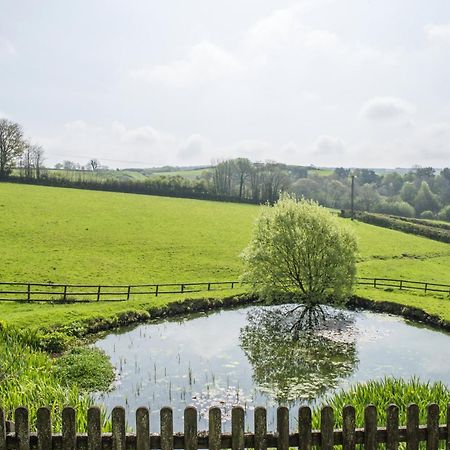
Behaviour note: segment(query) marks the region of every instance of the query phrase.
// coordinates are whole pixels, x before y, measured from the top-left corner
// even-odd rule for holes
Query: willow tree
[[[286,300],[299,302],[300,316],[297,327],[307,323],[311,326],[325,316],[320,305],[328,303],[343,303],[351,294],[356,272],[357,241],[352,231],[339,219],[313,201],[295,198],[284,193],[274,206],[263,206],[255,226],[250,244],[242,253],[245,265],[243,281],[250,283],[254,292],[262,298],[269,301]]]

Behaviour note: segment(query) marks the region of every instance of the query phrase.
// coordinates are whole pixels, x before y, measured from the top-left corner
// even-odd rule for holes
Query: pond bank
[[[206,312],[219,309],[227,309],[239,307],[245,305],[261,303],[255,296],[247,294],[240,294],[242,295],[226,297],[221,299],[215,298],[208,298],[188,299],[171,302],[164,306],[151,308],[144,312],[132,311],[120,314],[116,317],[107,319],[96,319],[92,322],[86,322],[85,335],[95,334],[107,331],[124,326],[148,321],[148,320],[179,316],[191,313]],[[358,296],[352,296],[346,305],[347,308],[352,309],[359,308],[371,311],[391,314],[402,317],[411,321],[423,323],[435,329],[440,330],[450,331],[450,322],[443,319],[436,315],[432,315],[427,313],[422,309],[393,302],[385,301],[378,301]]]

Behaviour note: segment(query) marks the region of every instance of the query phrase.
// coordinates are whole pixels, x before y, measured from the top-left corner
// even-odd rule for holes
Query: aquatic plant
[[[340,391],[325,399],[323,403],[332,406],[335,411],[341,411],[345,405],[353,405],[356,410],[356,427],[362,427],[364,422],[364,407],[369,404],[376,405],[379,423],[386,423],[386,409],[389,404],[396,404],[399,408],[399,424],[406,424],[406,411],[409,404],[414,403],[419,406],[420,414],[419,419],[421,424],[426,424],[426,406],[431,403],[439,403],[441,423],[445,423],[447,406],[450,402],[450,388],[441,382],[424,382],[415,376],[408,380],[400,378],[386,377],[378,380],[372,380],[354,385],[348,389]],[[313,411],[315,427],[320,425],[320,407]],[[342,427],[342,418],[340,414],[335,415],[336,426]]]

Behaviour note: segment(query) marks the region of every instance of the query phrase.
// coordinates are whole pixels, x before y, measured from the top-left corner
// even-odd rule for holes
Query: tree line
[[[92,159],[85,165],[66,160],[55,165],[55,170],[47,170],[44,166],[44,152],[41,146],[26,141],[21,126],[6,119],[0,119],[0,179],[8,178],[12,181],[91,189],[233,201],[259,204],[276,202],[282,192],[294,193],[299,197],[315,200],[327,207],[344,210],[349,209],[351,204],[351,177],[355,180],[354,203],[356,210],[389,214],[408,217],[417,217],[450,221],[450,168],[445,168],[437,172],[433,167],[416,167],[406,173],[392,172],[380,174],[370,169],[358,169],[336,168],[328,173],[308,167],[278,163],[273,161],[263,162],[253,162],[246,158],[239,158],[217,161],[193,180],[179,175],[158,175],[148,176],[148,170],[142,169],[145,180],[135,180],[124,175],[119,171],[108,170],[96,159]]]

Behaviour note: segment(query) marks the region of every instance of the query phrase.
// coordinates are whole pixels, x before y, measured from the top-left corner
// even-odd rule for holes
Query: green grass
[[[75,384],[84,392],[107,391],[110,387],[115,378],[115,373],[107,355],[100,349],[89,347],[77,347],[70,350],[61,357],[56,360],[56,367],[65,385],[69,387]]]
[[[69,189],[0,183],[0,279],[6,281],[105,284],[151,283],[229,280],[238,278],[243,268],[239,255],[248,242],[259,207],[250,205]],[[450,245],[404,233],[341,218],[354,229],[359,239],[360,252],[358,276],[400,278],[450,284]],[[37,311],[59,311],[44,318],[42,323],[76,320],[88,310],[92,315],[143,307],[138,303],[114,305],[34,305],[0,304],[3,320],[17,321],[20,316],[32,323]],[[431,295],[419,296],[409,292],[386,294],[405,304],[423,303],[424,307],[435,302]],[[359,290],[367,296],[375,298],[385,291]],[[450,316],[444,306],[445,317],[450,321]]]
[[[54,429],[59,430],[61,425],[60,409],[65,406],[77,406],[77,423],[81,430],[86,430],[86,409],[93,404],[88,395],[83,393],[76,384],[71,384],[69,388],[54,363],[53,359],[46,353],[37,350],[23,343],[21,338],[16,333],[10,333],[0,330],[0,406],[6,413],[7,420],[12,420],[14,409],[22,405],[29,407],[31,427],[35,428],[36,412],[38,407],[46,405],[51,409],[54,421]]]
[[[248,243],[259,207],[249,205],[115,193],[0,183],[0,280],[65,283],[118,284],[237,280],[243,268],[238,255]],[[30,405],[32,421],[37,405],[50,404],[55,411],[64,404],[74,404],[83,414],[90,401],[82,389],[92,389],[80,375],[95,368],[99,363],[95,356],[69,354],[57,371],[55,361],[47,354],[32,346],[37,344],[48,349],[59,349],[72,345],[75,338],[85,334],[87,323],[94,324],[98,322],[119,325],[121,318],[133,315],[148,318],[148,311],[178,300],[204,297],[206,293],[174,294],[125,302],[76,304],[25,304],[0,302],[0,316],[9,331],[4,331],[0,322],[0,374],[7,372],[0,383],[0,405],[6,408],[10,417],[13,407],[23,404]],[[359,276],[396,277],[449,284],[450,245],[395,231],[341,218],[356,231],[360,245]],[[418,307],[450,321],[450,301],[444,296],[402,291],[388,291],[358,287],[357,294],[376,300],[387,300]],[[208,293],[218,298],[243,292],[238,290]],[[85,415],[79,413],[78,424],[83,431]],[[20,376],[10,378],[13,369]]]
[[[387,418],[387,409],[390,404],[396,404],[399,408],[399,425],[406,425],[406,413],[409,404],[416,403],[419,407],[419,424],[427,424],[427,404],[438,402],[440,409],[440,423],[445,423],[447,406],[450,401],[450,389],[440,382],[430,383],[424,383],[415,378],[407,380],[392,378],[386,378],[357,384],[344,391],[339,391],[324,402],[336,411],[342,411],[347,404],[355,407],[355,417],[356,427],[364,427],[364,407],[370,404],[374,405],[377,410],[378,423],[386,424]],[[315,430],[320,427],[320,409],[316,408],[313,415],[313,423]],[[335,414],[335,424],[337,428],[342,428],[342,414]]]
[[[151,175],[154,176],[180,176],[187,179],[192,180],[194,180],[201,176],[204,173],[212,172],[212,168],[200,168],[202,169],[181,170],[162,172],[155,172]]]

